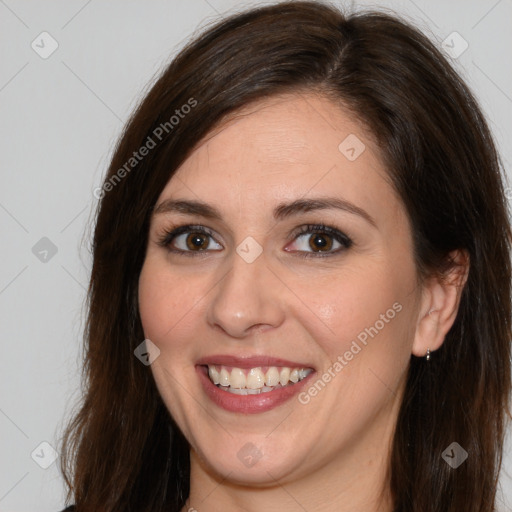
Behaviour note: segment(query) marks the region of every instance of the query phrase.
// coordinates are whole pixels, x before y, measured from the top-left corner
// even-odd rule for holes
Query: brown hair
[[[93,265],[88,297],[88,316],[85,335],[85,399],[63,438],[62,467],[77,512],[180,511],[189,493],[189,447],[160,398],[150,370],[134,357],[133,350],[144,338],[138,310],[138,280],[145,256],[151,210],[165,185],[201,139],[230,114],[253,101],[284,92],[316,91],[351,111],[375,136],[391,181],[405,205],[411,222],[418,276],[423,277],[446,270],[448,252],[458,248],[468,251],[471,266],[455,323],[429,362],[412,356],[393,443],[389,474],[395,512],[490,512],[494,510],[510,394],[511,285],[510,246],[511,236],[499,159],[488,127],[471,92],[432,43],[411,25],[385,13],[367,12],[345,15],[332,5],[298,1],[256,8],[220,21],[186,46],[169,65],[135,111],[117,145],[101,194],[93,243]],[[468,452],[469,458],[455,471],[440,456],[454,440]],[[142,158],[129,159],[151,139],[156,144]]]

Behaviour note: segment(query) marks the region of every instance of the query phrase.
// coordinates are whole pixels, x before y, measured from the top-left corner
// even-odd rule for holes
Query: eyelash
[[[301,227],[292,234],[294,239],[305,234],[327,234],[333,238],[343,246],[332,252],[317,252],[295,251],[299,257],[308,258],[328,257],[336,255],[350,248],[353,244],[352,239],[338,229],[321,224],[308,224]],[[197,225],[183,225],[166,231],[158,238],[157,242],[159,246],[166,248],[170,252],[193,257],[204,255],[208,250],[192,251],[186,251],[179,249],[173,249],[169,246],[177,236],[186,233],[197,233],[209,236],[215,238],[213,232],[203,226]]]

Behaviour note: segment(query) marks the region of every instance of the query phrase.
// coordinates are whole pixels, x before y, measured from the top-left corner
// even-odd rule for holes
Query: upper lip
[[[245,369],[274,366],[279,367],[302,368],[314,368],[310,363],[304,363],[268,356],[259,355],[239,357],[239,356],[219,354],[200,358],[196,363],[198,365],[219,365],[230,366]]]

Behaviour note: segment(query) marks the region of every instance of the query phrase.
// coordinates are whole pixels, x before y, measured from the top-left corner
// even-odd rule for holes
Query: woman
[[[313,2],[292,2],[254,9],[219,22],[191,43],[176,57],[138,107],[119,142],[103,186],[95,192],[100,201],[95,232],[87,330],[86,393],[81,410],[70,426],[63,444],[63,469],[76,512],[113,511],[319,510],[493,512],[510,394],[510,231],[498,156],[486,123],[473,96],[433,44],[412,27],[387,14],[365,13],[345,16],[333,7]]]

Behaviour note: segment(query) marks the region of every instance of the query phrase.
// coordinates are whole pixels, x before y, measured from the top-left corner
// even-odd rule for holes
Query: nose
[[[234,338],[245,338],[255,331],[278,327],[284,320],[285,315],[282,302],[283,290],[283,285],[272,270],[268,266],[263,252],[256,260],[250,263],[245,260],[235,251],[230,259],[230,267],[221,269],[225,274],[215,286],[207,312],[207,318],[209,325],[216,329],[221,329],[228,335]]]

